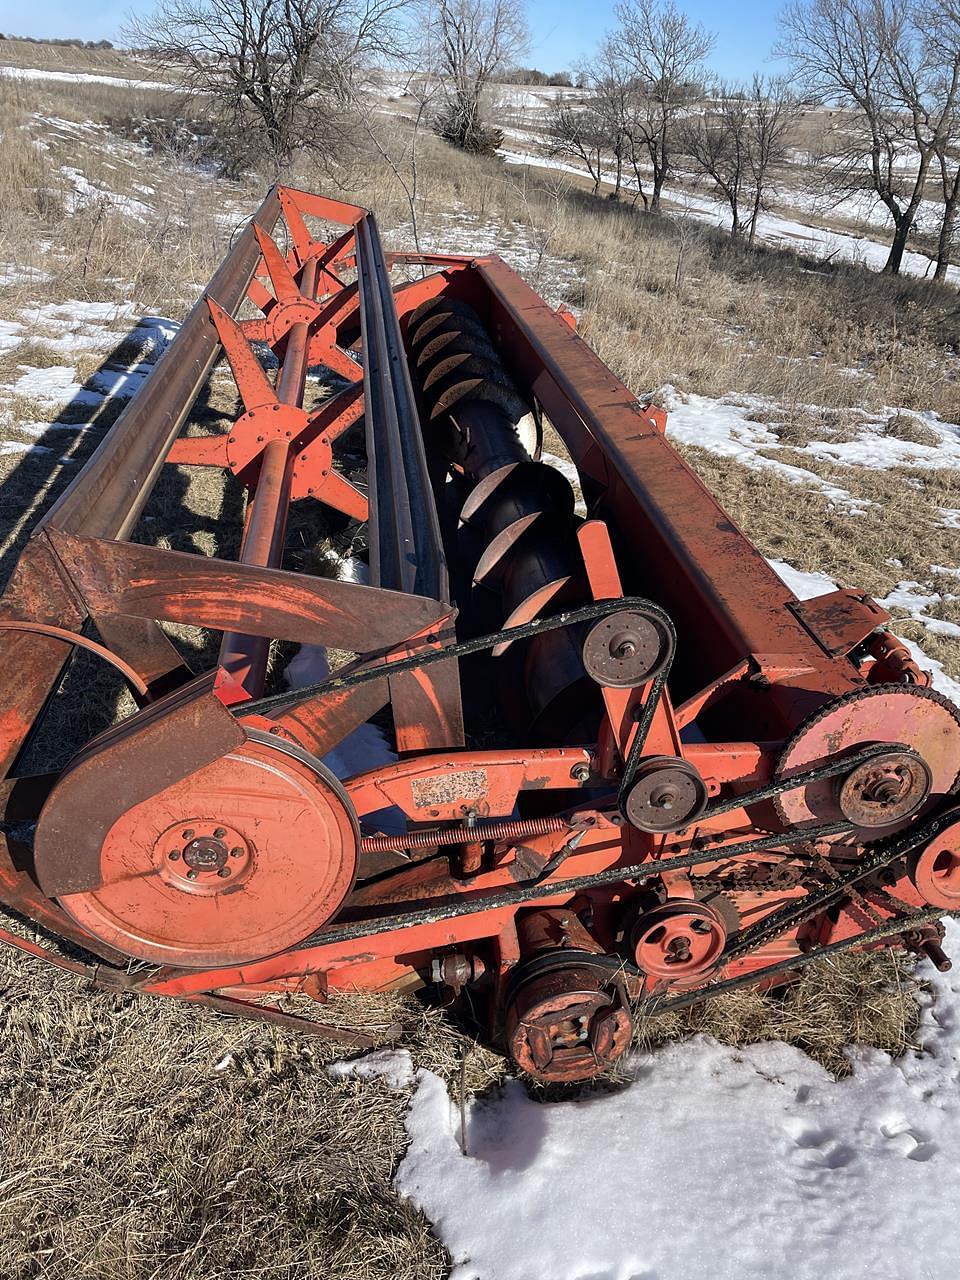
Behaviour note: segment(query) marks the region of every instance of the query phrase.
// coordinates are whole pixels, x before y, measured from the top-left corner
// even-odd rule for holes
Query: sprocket
[[[960,712],[944,697],[932,690],[910,685],[871,685],[828,703],[800,726],[781,754],[774,775],[780,779],[857,748],[880,743],[892,744],[889,759],[879,761],[873,773],[865,769],[860,780],[862,794],[854,798],[841,794],[842,780],[828,779],[783,793],[773,801],[779,818],[786,826],[850,819],[861,845],[871,843],[901,830],[959,787],[960,781]],[[892,821],[884,823],[882,804],[889,804]],[[871,799],[873,786],[879,799]]]

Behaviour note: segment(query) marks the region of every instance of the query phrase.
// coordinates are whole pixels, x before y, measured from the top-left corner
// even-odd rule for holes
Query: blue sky
[[[781,0],[745,0],[720,6],[707,0],[679,0],[682,8],[717,33],[718,39],[710,65],[723,78],[746,78],[755,70],[768,72],[775,68],[768,60],[769,50],[776,36],[776,20]],[[530,62],[549,71],[569,68],[580,58],[590,54],[602,33],[613,24],[614,0],[529,0],[529,17],[532,36]],[[138,6],[135,0],[95,3],[90,0],[34,0],[28,5],[0,0],[0,32],[44,37],[75,36],[87,39],[116,38],[127,12]]]
[[[717,34],[717,42],[709,65],[719,76],[729,79],[744,79],[757,70],[769,75],[778,69],[768,55],[777,35],[777,17],[782,7],[781,0],[737,0],[733,3],[717,4],[707,0],[676,0],[677,6]],[[579,58],[590,55],[600,35],[614,24],[615,0],[529,0],[528,10],[532,37],[531,62],[549,71],[571,67]]]

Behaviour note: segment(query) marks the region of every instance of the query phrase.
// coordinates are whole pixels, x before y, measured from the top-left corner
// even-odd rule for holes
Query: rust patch
[[[486,769],[472,769],[455,771],[433,777],[411,780],[411,792],[416,809],[424,809],[458,802],[479,801],[486,797],[488,786],[488,774]]]

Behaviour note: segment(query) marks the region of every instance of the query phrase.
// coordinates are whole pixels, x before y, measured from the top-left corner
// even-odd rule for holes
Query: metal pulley
[[[504,1034],[511,1056],[521,1069],[544,1080],[558,1082],[588,1080],[610,1068],[629,1046],[634,1025],[615,956],[608,957],[572,911],[546,910],[532,913],[517,923],[523,958],[511,981],[504,1010]]]
[[[709,797],[706,785],[695,766],[678,757],[658,756],[642,760],[636,770],[623,802],[623,814],[631,824],[640,830],[658,834],[679,831],[696,821],[706,809]]]
[[[624,610],[600,619],[587,633],[583,646],[583,663],[588,674],[602,687],[631,688],[644,684],[664,669],[672,659],[674,644],[673,637],[661,620],[652,614],[645,615],[635,610]]]

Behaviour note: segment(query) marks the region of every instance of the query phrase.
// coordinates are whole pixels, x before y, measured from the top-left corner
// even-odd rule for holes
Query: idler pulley
[[[658,980],[675,981],[688,981],[701,978],[714,968],[723,952],[727,936],[726,926],[720,912],[706,903],[690,899],[676,899],[667,901],[640,916],[632,929],[630,939],[637,966],[645,973]]]
[[[583,644],[583,663],[588,674],[602,687],[631,688],[643,684],[663,669],[672,656],[673,639],[665,625],[656,617],[633,610],[623,610],[600,619],[589,631]]]
[[[680,830],[689,825],[702,815],[708,803],[707,787],[696,768],[679,757],[655,756],[641,761],[623,803],[624,815],[634,828],[653,833],[667,833]]]

